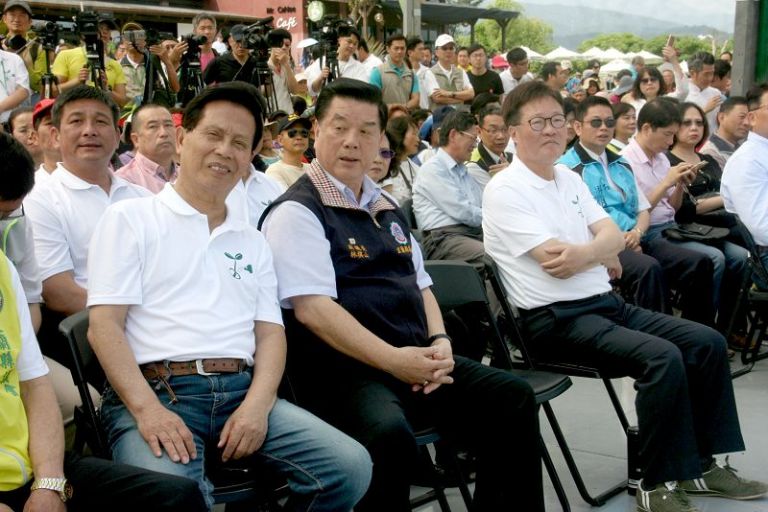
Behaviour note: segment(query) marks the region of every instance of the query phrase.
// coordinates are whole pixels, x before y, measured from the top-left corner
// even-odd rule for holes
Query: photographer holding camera
[[[290,48],[292,41],[291,35],[286,29],[271,29],[269,23],[272,18],[266,18],[251,26],[236,25],[230,30],[229,41],[231,51],[215,59],[206,70],[203,77],[206,84],[240,80],[266,89],[261,91],[270,104],[270,111],[281,110],[289,113],[293,111],[291,95],[300,92],[291,64]]]
[[[30,101],[26,103],[34,106],[40,97],[41,77],[46,71],[45,53],[41,44],[36,40],[27,40],[27,36],[32,26],[32,18],[33,14],[28,2],[21,0],[9,0],[4,5],[2,19],[8,30],[6,37],[2,41],[2,49],[20,56],[29,75],[29,87],[31,91]]]
[[[108,31],[106,25],[113,22],[104,17],[98,17],[95,21],[96,14],[91,12],[78,13],[77,23],[82,43],[80,47],[60,51],[53,62],[52,71],[56,77],[61,91],[83,84],[95,87],[98,86],[90,78],[96,68],[100,76],[98,87],[108,92],[113,100],[121,107],[127,103],[126,82],[122,68],[118,62],[107,55],[104,40]],[[93,55],[93,49],[97,49],[98,53]]]
[[[128,98],[138,105],[145,103],[161,104],[169,108],[175,105],[175,94],[180,90],[180,86],[175,66],[171,58],[171,52],[165,47],[161,45],[161,34],[153,30],[142,30],[141,26],[135,23],[126,23],[123,28],[122,38],[126,45],[126,54],[120,61],[126,80],[126,90]],[[152,87],[152,98],[144,98],[147,78],[147,73],[151,73]]]
[[[356,60],[353,56],[357,49],[361,38],[360,34],[354,26],[348,25],[351,21],[342,19],[328,21],[323,28],[323,34],[336,34],[335,42],[337,59],[335,63],[331,63],[328,54],[333,52],[333,46],[328,44],[323,56],[315,61],[307,68],[306,72],[310,95],[316,97],[329,78],[334,79],[342,77],[355,79],[367,82],[369,77],[369,73],[363,64]]]

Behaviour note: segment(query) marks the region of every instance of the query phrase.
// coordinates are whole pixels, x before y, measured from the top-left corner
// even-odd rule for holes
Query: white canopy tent
[[[526,46],[520,46],[520,48],[524,50],[530,60],[538,60],[543,58],[544,56],[541,54],[537,52]]]
[[[604,51],[597,47],[593,47],[588,50],[582,53],[581,55],[586,59],[600,59],[602,56],[603,52]]]
[[[629,69],[632,67],[628,61],[621,59],[615,59],[602,66],[600,70],[601,75],[604,74],[613,74],[623,69]]]
[[[605,50],[599,58],[603,60],[610,61],[621,59],[626,59],[627,55],[615,48],[610,48],[607,50]]]
[[[547,54],[543,57],[547,60],[552,60],[573,59],[580,58],[581,54],[567,49],[561,46],[553,50]]]

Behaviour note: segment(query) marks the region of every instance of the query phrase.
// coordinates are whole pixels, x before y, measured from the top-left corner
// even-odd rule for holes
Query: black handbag
[[[694,241],[709,244],[716,244],[725,240],[730,235],[730,230],[726,228],[710,226],[696,223],[688,223],[686,224],[678,224],[674,227],[668,228],[663,231],[663,235],[670,240],[685,241]]]

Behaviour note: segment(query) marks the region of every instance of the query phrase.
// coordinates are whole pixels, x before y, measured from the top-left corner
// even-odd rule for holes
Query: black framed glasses
[[[294,138],[297,134],[304,138],[308,138],[310,132],[306,129],[291,129],[287,131],[287,134],[289,138]]]
[[[383,148],[379,150],[379,155],[384,159],[390,159],[394,158],[395,154],[394,150],[388,149]]]
[[[591,119],[588,123],[591,127],[596,128],[600,128],[604,123],[607,128],[613,128],[616,124],[616,120],[611,117],[605,119],[597,118]]]
[[[527,121],[532,130],[538,132],[543,131],[548,121],[554,129],[560,129],[564,127],[566,123],[566,116],[562,114],[556,114],[548,118],[542,117],[534,117]]]
[[[690,127],[694,125],[698,127],[703,127],[704,125],[704,121],[700,119],[692,120],[694,119],[687,119],[682,121],[682,125],[686,127]]]

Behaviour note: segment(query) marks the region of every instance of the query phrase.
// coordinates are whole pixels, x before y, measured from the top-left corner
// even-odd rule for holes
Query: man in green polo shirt
[[[394,105],[401,105],[411,110],[419,108],[420,94],[419,83],[416,74],[405,65],[406,39],[403,34],[396,34],[387,38],[386,45],[388,56],[385,62],[379,66],[372,69],[369,80],[371,84],[381,89],[384,102],[390,107]]]

